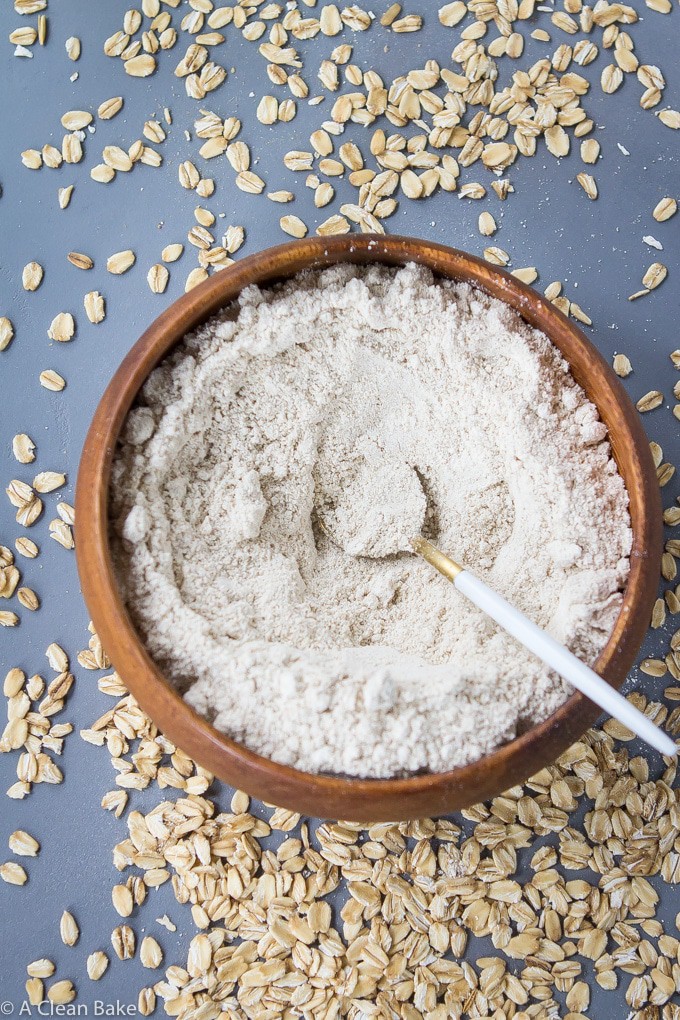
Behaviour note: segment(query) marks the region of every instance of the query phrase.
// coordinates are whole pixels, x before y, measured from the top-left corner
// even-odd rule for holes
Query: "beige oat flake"
[[[44,274],[42,266],[38,263],[34,261],[27,264],[22,271],[22,285],[25,290],[31,292],[35,291],[41,284]]]
[[[103,321],[105,317],[105,305],[104,298],[97,290],[88,292],[84,296],[83,303],[88,320],[93,324],[97,324]]]
[[[40,373],[39,379],[40,383],[44,388],[57,392],[62,390],[66,387],[66,382],[63,377],[53,370],[49,369]]]
[[[71,947],[75,945],[78,940],[80,933],[79,928],[73,916],[70,912],[65,910],[62,915],[60,922],[60,936],[63,943],[67,946]]]
[[[115,275],[120,275],[128,271],[135,264],[136,258],[135,253],[131,250],[124,250],[113,254],[107,260],[107,271]]]
[[[75,331],[75,323],[71,313],[65,312],[61,312],[53,319],[48,331],[48,337],[54,341],[63,342],[68,342],[73,338]]]

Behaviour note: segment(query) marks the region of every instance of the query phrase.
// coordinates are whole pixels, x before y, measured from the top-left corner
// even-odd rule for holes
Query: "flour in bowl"
[[[626,490],[612,457],[604,426],[554,346],[503,304],[470,287],[435,280],[425,269],[339,266],[265,290],[253,288],[187,339],[151,374],[128,421],[113,466],[111,489],[114,559],[129,611],[150,653],[192,706],[231,737],[267,757],[308,771],[379,777],[448,769],[473,761],[549,715],[568,696],[568,687],[407,549],[413,526],[472,570],[587,662],[593,663],[614,624],[629,568],[631,533]]]

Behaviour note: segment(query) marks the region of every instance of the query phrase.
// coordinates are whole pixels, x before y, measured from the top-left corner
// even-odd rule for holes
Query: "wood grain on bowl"
[[[463,252],[412,238],[364,236],[307,239],[278,246],[253,255],[218,273],[168,307],[128,353],[102,397],[86,439],[79,470],[76,499],[78,566],[85,599],[98,633],[117,671],[142,707],[165,734],[195,760],[223,780],[263,800],[307,814],[360,821],[388,820],[440,815],[501,793],[553,761],[595,721],[599,709],[575,692],[552,716],[481,760],[448,772],[385,780],[366,780],[314,775],[275,763],[232,741],[186,704],[149,656],[128,615],[115,578],[109,546],[108,487],[115,446],[125,418],[148,374],[184,336],[233,300],[249,284],[267,285],[305,270],[343,262],[424,265],[442,277],[471,283],[513,307],[529,324],[544,332],[562,353],[608,429],[614,456],[629,494],[633,536],[630,572],[619,617],[594,667],[609,682],[619,688],[634,661],[647,628],[658,584],[662,528],[659,489],[647,439],[638,415],[615,374],[582,332],[546,299],[505,272]]]

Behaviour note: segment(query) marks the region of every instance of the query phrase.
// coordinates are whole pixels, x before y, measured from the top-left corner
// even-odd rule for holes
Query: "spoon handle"
[[[442,553],[420,539],[413,542],[416,550],[452,581],[458,590],[547,665],[606,712],[615,718],[664,755],[673,758],[678,752],[674,741],[593,670],[472,573],[446,557]],[[444,564],[434,561],[443,556]]]

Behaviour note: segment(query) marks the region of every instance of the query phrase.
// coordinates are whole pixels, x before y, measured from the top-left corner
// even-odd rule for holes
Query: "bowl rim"
[[[261,799],[306,814],[365,822],[440,815],[492,797],[523,781],[563,753],[597,719],[600,710],[576,691],[551,716],[481,759],[447,772],[383,779],[368,779],[312,774],[265,758],[219,731],[185,702],[151,659],[126,610],[115,577],[109,543],[108,496],[111,465],[122,424],[148,374],[185,335],[227,305],[249,284],[267,285],[310,268],[321,268],[343,262],[427,265],[436,275],[469,283],[510,304],[528,323],[543,331],[560,350],[608,427],[613,451],[628,490],[633,531],[630,571],[619,615],[594,668],[616,688],[622,684],[642,642],[657,589],[662,537],[660,494],[648,441],[636,410],[612,369],[580,329],[546,299],[504,270],[467,253],[433,242],[394,235],[350,235],[288,242],[244,258],[183,295],[153,321],[123,359],[98,404],[83,447],[76,488],[76,556],[83,593],[95,627],[116,669],[135,699],[168,738],[217,777]]]

